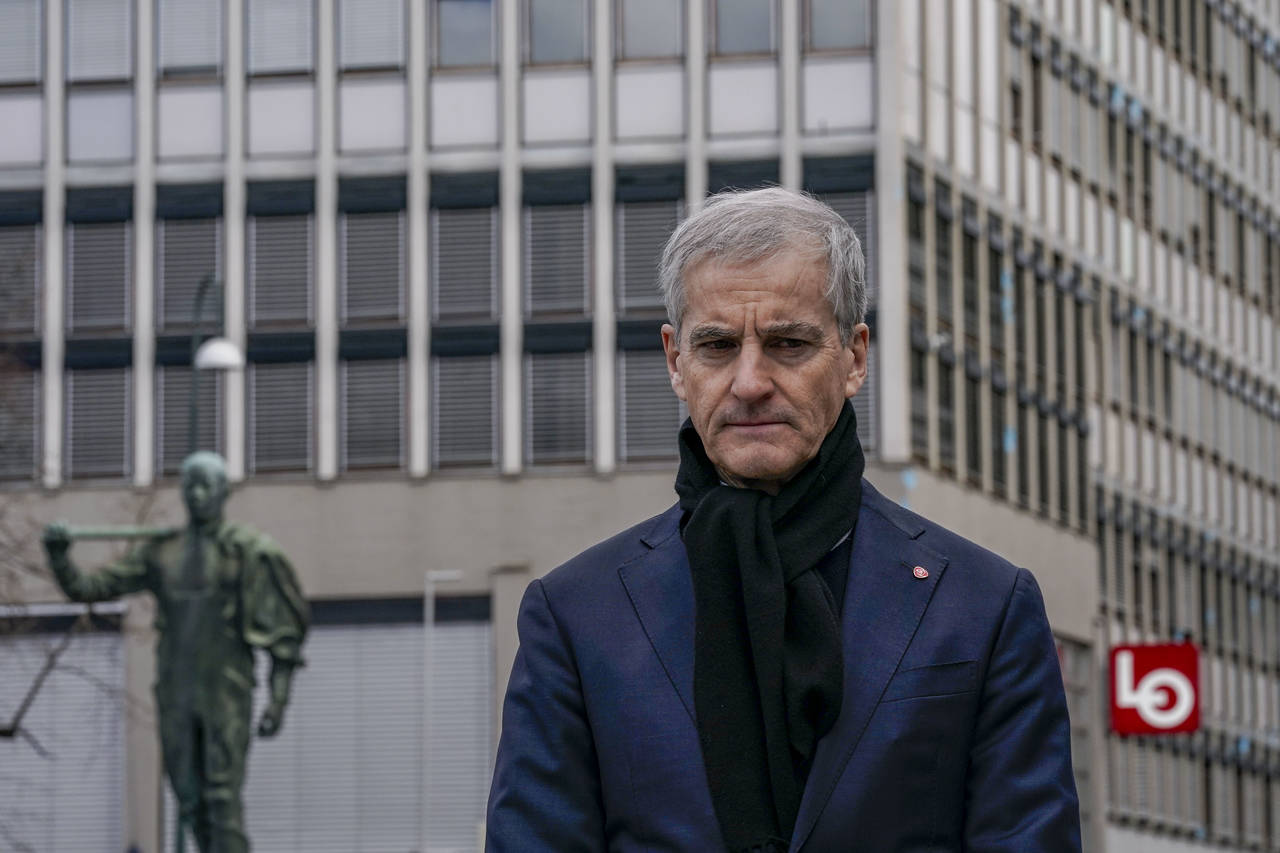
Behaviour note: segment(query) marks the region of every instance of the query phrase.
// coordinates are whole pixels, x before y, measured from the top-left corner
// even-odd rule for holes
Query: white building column
[[[596,473],[607,474],[616,469],[616,337],[614,285],[614,194],[615,179],[612,134],[613,120],[613,0],[599,0],[595,5],[593,57],[594,116],[595,120],[592,179],[593,247],[594,260],[593,349],[595,420],[594,452]]]
[[[408,249],[408,460],[410,477],[424,477],[429,471],[430,318],[428,286],[429,253],[428,234],[429,222],[427,168],[428,122],[427,101],[429,65],[428,53],[427,18],[425,4],[411,1],[408,5],[409,47],[407,70],[409,131],[406,226]]]
[[[155,169],[154,144],[155,85],[153,36],[154,30],[154,3],[140,1],[135,8],[135,167],[133,213],[134,258],[132,385],[133,391],[133,481],[135,486],[146,487],[153,481],[155,338],[154,312],[155,228]]]
[[[317,29],[316,98],[318,136],[314,218],[315,240],[315,402],[316,475],[321,480],[334,479],[338,465],[337,430],[338,414],[337,385],[338,355],[337,212],[335,6],[336,0],[317,0]]]
[[[223,224],[224,246],[223,267],[224,335],[244,351],[246,347],[245,295],[246,291],[245,258],[246,217],[245,154],[245,99],[246,93],[244,60],[245,40],[245,0],[231,0],[227,3],[226,38],[224,61],[226,137]],[[245,394],[245,371],[225,371],[223,402],[226,456],[229,478],[234,482],[245,477]]]
[[[45,133],[42,231],[44,252],[42,282],[43,300],[41,374],[42,378],[42,481],[46,488],[56,488],[62,481],[63,370],[65,343],[63,315],[64,299],[65,173],[64,143],[65,131],[65,89],[63,69],[63,4],[59,2],[46,3],[44,90],[44,111]]]
[[[501,33],[500,69],[501,138],[499,180],[499,196],[501,231],[501,287],[500,360],[501,390],[501,473],[509,475],[518,474],[522,467],[522,408],[523,318],[521,246],[522,202],[522,176],[520,160],[520,127],[519,94],[521,68],[520,37],[520,0],[500,0],[501,18],[499,29]]]
[[[802,188],[803,176],[800,141],[800,99],[802,94],[800,84],[800,0],[781,0],[781,9],[778,47],[781,101],[780,182],[783,187],[797,191]]]
[[[700,210],[707,191],[708,178],[706,96],[707,79],[706,36],[705,32],[707,9],[706,0],[688,0],[686,7],[686,63],[687,139],[685,173],[685,194],[686,214],[691,215]]]

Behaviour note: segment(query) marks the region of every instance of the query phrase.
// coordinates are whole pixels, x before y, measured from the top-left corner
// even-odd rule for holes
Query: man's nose
[[[739,399],[747,402],[758,400],[768,395],[773,389],[773,383],[768,364],[761,347],[749,343],[743,347],[735,363],[735,372],[731,392]]]

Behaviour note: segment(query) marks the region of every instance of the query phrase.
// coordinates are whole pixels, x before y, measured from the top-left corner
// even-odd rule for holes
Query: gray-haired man
[[[833,211],[811,198],[779,189],[717,195],[674,233],[663,256],[661,279],[671,323],[661,330],[672,386],[691,413],[679,436],[678,502],[671,509],[585,552],[529,586],[519,616],[520,648],[509,685],[489,810],[487,845],[490,851],[706,850],[854,850],[1079,851],[1079,830],[1063,686],[1039,590],[1029,573],[888,501],[862,478],[864,460],[849,399],[866,379],[868,335],[862,253],[852,229]]]

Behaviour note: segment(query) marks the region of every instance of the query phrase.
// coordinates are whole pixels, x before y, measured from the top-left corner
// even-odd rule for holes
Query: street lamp
[[[236,344],[224,337],[213,337],[201,343],[201,330],[204,300],[209,289],[216,281],[210,272],[202,278],[197,287],[193,308],[191,347],[191,374],[189,404],[188,445],[188,455],[197,451],[198,435],[199,382],[201,371],[205,369],[229,370],[243,368],[245,361],[244,354]],[[218,328],[222,328],[222,312],[220,306]]]

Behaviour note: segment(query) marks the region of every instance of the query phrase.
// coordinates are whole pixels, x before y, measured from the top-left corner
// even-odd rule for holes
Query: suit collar
[[[911,640],[948,561],[918,541],[925,528],[919,519],[886,499],[864,479],[861,506],[855,531],[842,615],[842,639],[844,654],[844,697],[840,713],[831,731],[819,742],[797,818],[791,850],[800,850],[819,819],[857,746],[875,708]],[[688,558],[677,531],[680,512],[678,505],[660,516],[639,536],[649,550],[617,570],[645,632],[672,685],[693,722],[694,600]],[[923,566],[929,576],[917,579],[913,569]]]

